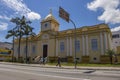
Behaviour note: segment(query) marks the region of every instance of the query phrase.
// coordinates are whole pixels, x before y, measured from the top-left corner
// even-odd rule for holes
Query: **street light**
[[[74,26],[74,34],[75,42],[74,40],[75,48],[75,56],[74,54],[75,58],[75,70],[77,66],[77,65],[76,52],[76,26],[74,22],[70,19],[70,20]]]
[[[75,61],[74,59],[75,63],[74,61],[75,65],[75,70],[77,66],[76,51],[76,26],[74,22],[69,18],[69,13],[64,10],[63,8],[59,7],[59,16],[63,19],[69,23],[70,20],[74,26],[74,36],[75,40],[74,45],[75,43],[75,52],[74,57],[75,55]]]

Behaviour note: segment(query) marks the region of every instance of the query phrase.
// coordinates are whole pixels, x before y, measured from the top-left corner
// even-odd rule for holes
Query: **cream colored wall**
[[[74,50],[75,46],[74,41],[75,43],[74,38],[75,37],[71,37],[72,41],[71,45],[72,43],[72,54],[73,58],[75,55],[75,51]]]
[[[112,35],[111,37],[110,33],[107,32],[107,36],[108,42],[107,40],[108,45],[108,49],[112,49]]]
[[[80,57],[82,57],[82,53],[83,49],[82,44],[82,40],[81,36],[77,35],[76,37],[77,38],[75,39],[80,41],[80,51],[77,52],[76,50],[76,58],[79,58],[81,62],[82,58]],[[75,40],[73,36],[72,41],[72,55],[74,58],[75,54]]]
[[[106,52],[108,49],[112,49],[112,45],[111,45],[111,35],[110,35],[110,32],[105,32],[105,31],[104,32],[99,32],[102,33],[103,43],[102,44],[103,44],[103,53],[101,53],[101,55],[105,55],[106,54]],[[107,35],[105,36],[105,35]],[[101,43],[100,44],[101,44]],[[101,46],[101,45],[100,45]],[[101,48],[101,47],[100,47]]]
[[[38,53],[37,46],[38,48],[37,44],[37,41],[33,41],[35,42],[30,42],[29,44],[30,46],[28,52],[29,54],[27,55],[33,58],[38,55],[37,51]],[[32,49],[34,45],[35,47],[35,53],[32,52]]]
[[[59,25],[58,28],[56,23],[55,31],[59,31]]]
[[[67,45],[66,47],[67,42],[66,44],[66,39],[64,38],[62,39],[58,39],[58,56],[65,57],[67,56],[67,51],[66,49]],[[60,52],[60,42],[64,42],[64,52]]]
[[[48,45],[48,51],[49,51],[49,40],[48,39],[45,39],[41,40],[41,45],[40,43],[41,49],[40,53],[41,52],[40,54],[43,56],[43,45]],[[49,53],[49,52],[48,52],[48,53]]]
[[[27,56],[32,58],[39,55],[39,52],[41,51],[41,47],[40,49],[38,45],[39,45],[39,42],[35,42],[31,41],[33,42],[28,42],[28,52]],[[21,47],[20,51],[21,49],[20,56],[21,56],[25,58],[26,54],[24,51],[24,49],[26,45],[26,43],[25,42],[21,42]],[[19,56],[18,55],[17,48],[18,48],[18,44],[15,44],[15,49],[14,54],[15,52],[15,57]],[[32,50],[32,46],[35,45],[36,49],[36,53],[33,53]]]
[[[100,32],[100,51],[101,55],[102,55],[106,54],[103,52],[105,51],[104,48],[105,50],[104,46],[105,48],[104,43],[104,37],[103,32]]]
[[[58,55],[62,57],[67,57],[67,41],[67,37],[63,38],[58,40]],[[82,51],[82,39],[79,35],[77,38],[77,40],[80,40],[80,51],[78,52],[76,52],[76,56],[78,59],[79,57],[81,61]],[[74,57],[75,56],[74,52],[75,54],[74,43],[74,38],[71,37],[72,41],[71,45],[72,43],[72,56]],[[60,42],[64,42],[64,46],[65,48],[64,52],[60,52]],[[69,46],[70,44],[70,37],[68,37],[69,41]],[[68,56],[70,56],[70,45],[69,48],[69,55]]]
[[[37,45],[36,43],[37,47],[37,56],[43,56],[42,51],[42,41],[38,40],[40,41],[37,41]]]
[[[56,49],[55,45],[56,45],[55,43],[55,39],[51,39],[49,40],[48,49],[48,56],[55,56],[56,54],[55,49]]]
[[[20,56],[24,56],[25,58],[25,54],[24,49],[26,45],[24,44],[26,43],[21,43],[21,45],[20,43],[21,47],[20,51],[21,49]]]
[[[18,48],[18,44],[16,42],[14,45],[14,55],[17,59],[18,57],[18,50],[17,50]]]
[[[120,46],[117,46],[117,50],[116,53],[119,54],[120,54]]]
[[[41,31],[51,30],[49,29],[51,29],[51,25],[50,22],[45,22],[46,23],[42,23],[41,26]],[[47,27],[45,27],[45,24],[47,23]]]
[[[57,31],[59,31],[59,25],[56,23],[55,22],[51,22],[51,26],[52,30]]]
[[[51,25],[51,29],[54,30],[55,26],[55,25],[52,21]]]
[[[47,56],[54,56],[55,54],[55,39],[48,39],[50,40],[46,39],[42,39],[44,40],[38,41],[37,45],[38,47],[37,48],[38,52],[37,50],[37,55],[42,56],[43,56],[43,45],[48,45],[48,49]]]
[[[42,23],[41,27],[41,31],[51,30],[58,31],[59,31],[59,25],[57,23],[53,22],[45,22],[46,23]],[[45,24],[47,23],[47,27],[45,27]]]
[[[21,57],[25,57],[24,49],[25,45],[25,43],[21,43],[20,46],[20,55]],[[18,43],[14,45],[14,55],[17,59],[18,58]]]
[[[101,52],[100,33],[101,33],[102,33],[103,39],[103,49],[106,49],[105,46],[105,38],[104,33],[106,33],[107,43],[108,48],[110,48],[109,45],[110,47],[110,43],[109,41],[110,37],[108,37],[109,33],[110,32],[104,31],[99,32],[101,31],[97,30],[99,31],[93,31],[93,32],[86,28],[86,30],[89,30],[87,31],[86,31],[81,34],[81,32],[78,32],[77,36],[76,36],[78,41],[79,39],[80,41],[80,52],[76,52],[76,57],[81,59],[79,60],[82,61],[82,56],[90,56],[88,57],[90,58],[89,61],[92,62],[100,62],[100,56],[102,55]],[[47,33],[42,34],[38,40],[37,41],[33,41],[28,43],[28,50],[29,56],[33,57],[38,56],[43,56],[43,45],[46,44],[48,45],[48,56],[56,56],[56,41],[54,37],[50,37],[53,35],[51,35],[46,32]],[[74,38],[73,34],[71,34],[67,36],[66,37],[66,33],[63,34],[62,33],[59,37],[59,35],[57,36],[58,44],[57,49],[58,47],[58,56],[64,57],[64,58],[68,56],[73,56],[74,58],[75,54],[75,49]],[[91,39],[97,39],[98,41],[98,50],[96,51],[92,51],[91,48]],[[60,42],[62,41],[64,42],[64,46],[65,48],[64,52],[60,52]],[[21,53],[24,57],[25,55],[24,50],[25,42],[22,42],[21,45],[22,46],[21,49]],[[36,53],[32,53],[32,45],[35,45],[36,47]],[[15,44],[15,54],[16,58],[18,53],[17,52],[18,44]],[[84,35],[84,39],[85,45],[84,43],[85,49],[85,54],[83,55],[83,37]],[[88,53],[87,53],[86,38],[87,40],[86,36],[88,36]],[[69,48],[67,48],[67,39],[69,39],[68,42],[69,40],[68,44],[69,42]],[[55,25],[54,26],[52,22],[52,28],[56,28],[56,29],[59,27],[54,27]],[[69,49],[69,53],[67,55],[67,49]],[[96,59],[98,60],[93,60],[94,57],[98,58]],[[48,35],[47,39],[45,36],[44,38],[44,35]],[[70,43],[72,46],[71,45],[72,49],[70,49]],[[70,38],[71,40],[73,42],[70,42]],[[71,52],[72,50],[72,54],[70,54]],[[50,26],[49,24],[48,26]],[[102,50],[104,51],[106,50]],[[85,31],[85,28],[84,29]]]
[[[89,50],[90,62],[100,62],[100,54],[101,56],[100,47],[100,40],[99,33],[95,33],[97,34],[90,34],[88,38],[89,40],[88,44],[89,43],[88,47],[89,45]],[[98,50],[94,51],[92,50],[91,43],[92,38],[93,39],[97,39],[98,45]],[[94,57],[98,58],[96,59],[98,60],[93,60]]]
[[[105,35],[104,36],[104,55],[108,49],[112,49],[111,48],[109,41],[108,35],[109,33],[108,32],[104,32],[104,34],[106,34],[106,38]],[[107,48],[106,49],[105,42],[107,44]],[[105,41],[105,37],[106,39],[107,37],[107,41]]]
[[[80,42],[80,51],[78,52],[76,52],[76,57],[80,59],[81,62],[82,60],[82,54],[83,50],[82,43],[82,37],[81,36],[77,36],[77,40],[81,41]],[[74,49],[75,51],[75,48]],[[73,54],[74,54],[74,53],[73,52]]]

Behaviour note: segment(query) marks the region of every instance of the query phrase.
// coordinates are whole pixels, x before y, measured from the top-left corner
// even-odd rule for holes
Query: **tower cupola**
[[[59,29],[59,24],[57,20],[56,20],[52,14],[52,10],[50,10],[50,12],[41,22],[41,31],[58,31]]]

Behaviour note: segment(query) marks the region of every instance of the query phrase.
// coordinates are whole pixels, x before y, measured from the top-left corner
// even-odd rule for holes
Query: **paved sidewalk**
[[[8,65],[6,64],[10,65],[8,64],[12,65],[25,66],[36,67],[49,68],[59,68],[55,66],[56,65],[52,65],[44,64],[46,65],[34,64],[27,64],[19,63],[5,62],[0,62],[0,64],[4,64]],[[82,66],[77,66],[77,69],[90,70],[109,70],[120,71],[120,67],[88,67],[84,66],[86,67]],[[60,68],[61,69],[75,69],[74,66],[63,66],[61,67]]]

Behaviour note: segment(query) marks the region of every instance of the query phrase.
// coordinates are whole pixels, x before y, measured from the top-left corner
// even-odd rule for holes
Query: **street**
[[[120,71],[112,71],[108,70],[110,71],[103,70],[105,71],[101,70],[84,70],[70,69],[66,69],[56,68],[58,67],[54,68],[47,68],[39,67],[23,66],[16,65],[4,64],[0,64],[0,80],[120,80]]]

